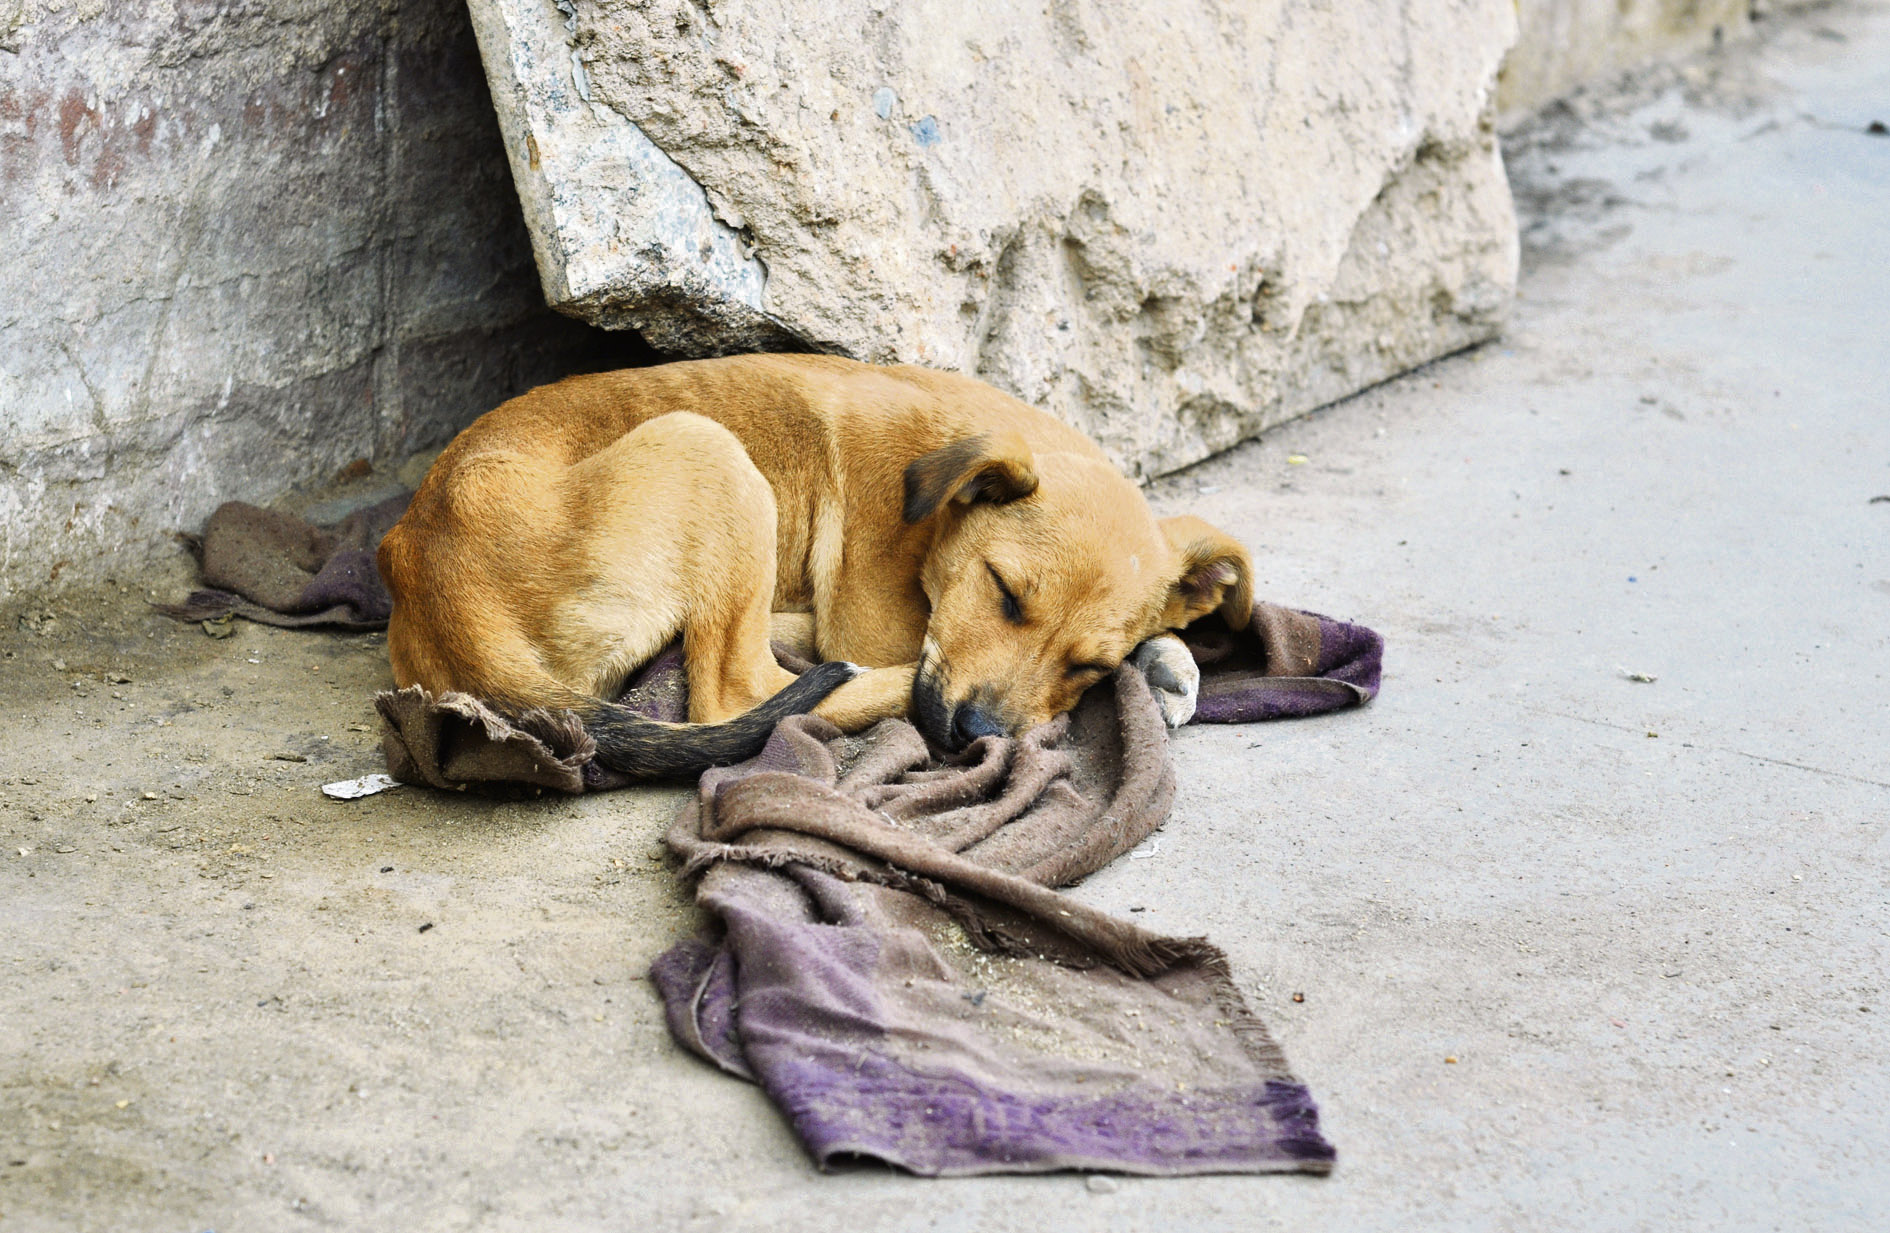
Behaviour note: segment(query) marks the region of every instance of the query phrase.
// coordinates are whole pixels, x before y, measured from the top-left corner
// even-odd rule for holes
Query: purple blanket
[[[667,837],[716,923],[713,935],[673,947],[652,969],[676,1040],[726,1071],[761,1084],[821,1165],[867,1157],[930,1175],[1088,1169],[1159,1175],[1213,1172],[1330,1171],[1335,1153],[1319,1132],[1316,1106],[1232,981],[1223,954],[1204,940],[1160,936],[1055,893],[1144,841],[1165,820],[1175,789],[1165,727],[1143,674],[1127,665],[1070,714],[1014,739],[986,738],[952,759],[935,759],[911,724],[891,720],[851,737],[808,715],[784,722],[755,760],[707,772]],[[1370,630],[1262,603],[1247,632],[1205,622],[1186,634],[1203,674],[1197,720],[1225,722],[1309,715],[1365,703],[1377,690],[1382,643]],[[561,714],[502,717],[461,694],[435,700],[416,688],[379,698],[394,776],[444,787],[552,788],[573,792],[616,786],[594,766],[582,727]],[[627,699],[662,717],[681,715],[679,656],[654,662]]]
[[[200,536],[190,537],[206,585],[176,605],[156,605],[161,612],[184,621],[216,620],[234,614],[263,623],[285,627],[330,626],[358,631],[385,628],[393,604],[378,574],[374,556],[381,539],[403,513],[411,495],[404,493],[356,511],[332,526],[315,526],[296,516],[240,502],[225,502],[210,515]]]

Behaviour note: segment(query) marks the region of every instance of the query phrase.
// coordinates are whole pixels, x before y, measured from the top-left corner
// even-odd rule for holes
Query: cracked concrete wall
[[[438,443],[505,396],[578,367],[607,365],[647,354],[633,336],[609,337],[545,309],[467,17],[458,0],[162,0],[134,6],[98,0],[0,0],[0,390],[0,602],[110,577],[132,578],[224,498],[266,500],[364,457],[377,465]]]

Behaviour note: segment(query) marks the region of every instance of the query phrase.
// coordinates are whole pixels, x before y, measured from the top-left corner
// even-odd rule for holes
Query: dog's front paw
[[[1145,640],[1129,655],[1129,662],[1143,672],[1159,705],[1164,721],[1171,729],[1191,721],[1196,709],[1200,682],[1199,667],[1181,639],[1171,632]]]

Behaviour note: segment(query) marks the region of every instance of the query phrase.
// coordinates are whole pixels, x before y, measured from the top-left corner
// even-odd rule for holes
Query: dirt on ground
[[[0,712],[12,717],[0,758],[0,858],[4,859],[0,1080],[0,1227],[39,1227],[51,1215],[82,1228],[194,1227],[213,1211],[250,1216],[232,1227],[272,1227],[290,1210],[351,1227],[389,1227],[377,1175],[457,1161],[459,1177],[489,1166],[508,1135],[493,1107],[556,1101],[572,1091],[618,1089],[621,1054],[669,1053],[645,974],[652,955],[695,926],[694,909],[667,865],[659,834],[681,793],[657,788],[593,799],[502,802],[402,788],[356,801],[329,800],[319,785],[384,769],[372,694],[391,685],[383,635],[284,631],[237,620],[220,639],[152,612],[141,593],[115,588],[9,614],[0,662]],[[637,1141],[635,1111],[618,1108],[572,1124],[566,1162]],[[450,1206],[452,1176],[441,1176],[427,1207]],[[521,1090],[506,1074],[558,1075]]]

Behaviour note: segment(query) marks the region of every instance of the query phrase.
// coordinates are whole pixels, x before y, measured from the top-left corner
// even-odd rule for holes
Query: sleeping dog
[[[985,735],[1015,734],[1065,711],[1139,646],[1212,611],[1243,629],[1252,611],[1252,566],[1244,548],[1195,517],[1154,518],[1140,491],[1081,433],[983,383],[951,373],[806,355],[749,355],[570,378],[515,398],[474,422],[442,453],[378,553],[379,570],[395,601],[387,639],[397,684],[470,693],[504,709],[570,708],[583,718],[604,764],[636,776],[683,774],[753,756],[780,717],[810,710],[851,732],[888,716],[909,716],[932,743],[954,751]],[[661,724],[611,702],[627,678],[680,634],[684,644],[690,722]],[[828,661],[797,678],[776,664],[771,638]]]

